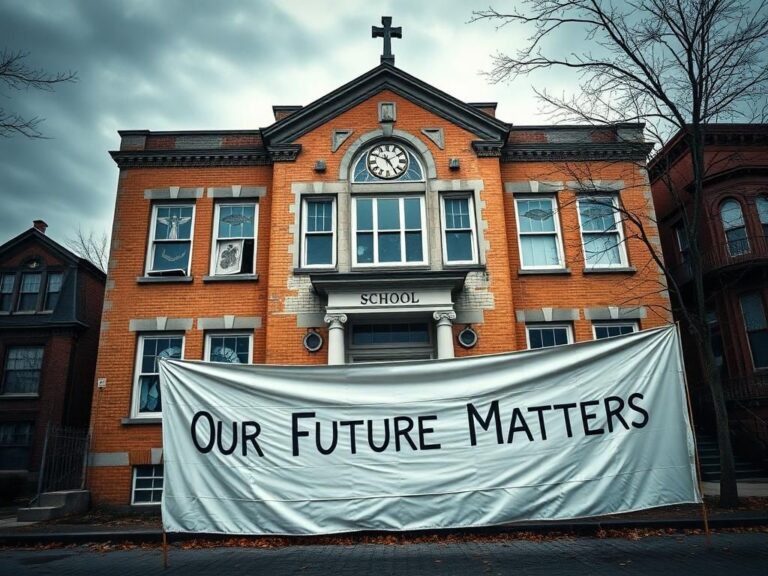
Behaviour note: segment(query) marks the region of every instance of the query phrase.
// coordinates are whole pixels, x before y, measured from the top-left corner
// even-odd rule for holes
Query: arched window
[[[721,204],[720,212],[721,219],[727,242],[728,251],[731,256],[739,256],[750,252],[750,247],[743,216],[740,204],[734,200],[727,200]]]
[[[758,196],[756,200],[756,205],[758,214],[762,229],[762,232],[764,239],[768,239],[768,196]]]

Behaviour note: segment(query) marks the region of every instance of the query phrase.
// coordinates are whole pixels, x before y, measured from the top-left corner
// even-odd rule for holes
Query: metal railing
[[[744,239],[736,240],[729,242],[724,241],[702,250],[702,273],[706,274],[732,267],[744,267],[760,261],[768,261],[768,236],[754,236]],[[690,264],[685,262],[671,269],[672,276],[678,284],[685,284],[692,279]]]
[[[36,502],[42,493],[52,491],[84,489],[86,480],[88,448],[90,444],[90,434],[88,429],[71,428],[48,424],[46,434],[38,480],[37,494],[32,502]]]
[[[764,375],[755,375],[748,377],[727,379],[724,383],[724,393],[727,400],[752,400],[768,398],[768,374]]]

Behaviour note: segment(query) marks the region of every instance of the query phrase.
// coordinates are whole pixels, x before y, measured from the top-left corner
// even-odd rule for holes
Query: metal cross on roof
[[[392,17],[387,16],[383,16],[381,20],[382,22],[382,27],[372,26],[372,38],[382,37],[384,40],[384,53],[381,55],[380,60],[382,64],[386,63],[394,66],[395,62],[395,58],[391,51],[391,38],[402,38],[402,27],[391,27]]]

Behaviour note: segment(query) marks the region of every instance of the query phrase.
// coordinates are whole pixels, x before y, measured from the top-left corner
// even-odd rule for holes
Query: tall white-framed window
[[[158,362],[160,358],[183,358],[184,338],[183,334],[143,334],[138,336],[131,416],[137,418],[157,417],[161,415],[161,403]]]
[[[593,322],[593,335],[596,340],[628,334],[636,332],[638,328],[636,322],[632,321],[605,321],[603,322]]]
[[[444,194],[441,198],[441,215],[443,246],[443,259],[446,264],[473,264],[478,262],[477,237],[473,197],[468,194]]]
[[[559,346],[573,343],[572,328],[570,324],[545,323],[541,324],[526,324],[526,334],[527,344],[529,349],[535,349]]]
[[[133,467],[133,481],[131,505],[157,505],[161,504],[164,481],[164,472],[163,465],[141,465]]]
[[[521,262],[521,268],[525,270],[548,269],[557,269],[565,267],[559,222],[556,216],[556,197],[528,196],[515,197],[516,215],[516,220],[518,231],[518,240]]]
[[[220,332],[206,333],[206,352],[205,357],[207,361],[214,362],[242,364],[248,364],[252,363],[252,349],[253,333]]]
[[[747,335],[753,363],[754,369],[764,369],[768,368],[768,321],[762,296],[760,292],[752,292],[740,295],[740,304],[745,328]]]
[[[759,220],[761,225],[764,241],[768,241],[768,196],[762,195],[756,198],[755,202]]]
[[[301,250],[301,266],[308,268],[334,268],[336,264],[336,201],[334,197],[305,197],[302,202],[302,227]]]
[[[750,246],[745,223],[741,206],[735,199],[728,199],[723,202],[720,207],[720,211],[721,221],[726,239],[727,250],[730,256],[737,256],[750,253]]]
[[[587,268],[598,268],[627,267],[627,257],[620,211],[618,209],[618,196],[582,196],[577,200],[585,264]]]
[[[255,273],[257,224],[258,224],[258,204],[254,202],[242,202],[238,203],[224,202],[216,202],[215,209],[213,239],[210,274],[216,276],[250,275]]]
[[[188,276],[190,272],[192,245],[192,238],[194,226],[194,205],[188,204],[154,204],[152,211],[152,218],[150,228],[150,238],[147,257],[146,274],[157,276]]]
[[[357,196],[353,197],[352,222],[353,266],[364,266],[399,265],[402,266],[427,264],[426,228],[426,219],[423,196]]]

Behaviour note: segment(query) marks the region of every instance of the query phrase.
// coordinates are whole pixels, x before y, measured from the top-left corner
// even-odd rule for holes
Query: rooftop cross
[[[382,64],[386,63],[394,66],[395,62],[395,58],[391,51],[391,38],[402,38],[402,27],[391,27],[392,17],[387,16],[383,16],[381,20],[382,22],[382,27],[372,26],[372,38],[382,37],[384,40],[384,52],[381,56],[380,60]]]

